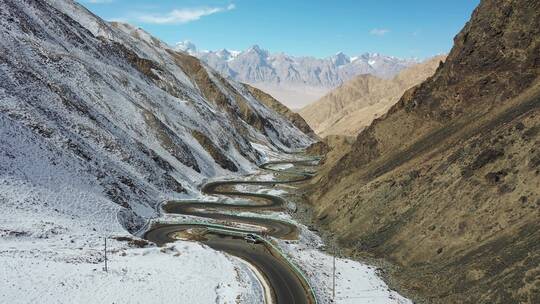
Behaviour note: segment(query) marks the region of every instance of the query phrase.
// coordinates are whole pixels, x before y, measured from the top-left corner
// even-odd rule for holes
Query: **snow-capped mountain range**
[[[183,41],[176,44],[175,49],[187,53],[201,59],[220,73],[237,81],[250,84],[271,94],[290,107],[298,108],[320,97],[330,90],[361,74],[371,74],[383,78],[391,78],[403,69],[419,61],[415,59],[403,59],[391,56],[387,56],[376,53],[366,53],[351,57],[341,52],[327,58],[303,57],[296,57],[281,53],[272,53],[255,45],[244,51],[236,51],[224,49],[216,51],[199,51],[194,43],[187,41]]]

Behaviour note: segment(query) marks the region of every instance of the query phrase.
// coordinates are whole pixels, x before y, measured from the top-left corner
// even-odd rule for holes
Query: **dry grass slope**
[[[395,106],[359,134],[347,153],[329,155],[319,176],[313,182],[311,199],[317,211],[317,221],[337,236],[350,255],[384,259],[397,267],[392,272],[393,283],[409,296],[430,303],[540,303],[540,153],[540,13],[540,2],[530,0],[516,0],[506,1],[484,0],[474,12],[471,19],[456,37],[454,46],[447,59],[428,80],[406,92]]]

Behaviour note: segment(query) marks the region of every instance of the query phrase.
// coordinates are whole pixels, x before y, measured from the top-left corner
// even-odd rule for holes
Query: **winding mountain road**
[[[206,194],[243,198],[249,198],[250,200],[230,203],[226,203],[198,201],[170,201],[163,205],[163,210],[168,213],[197,216],[217,220],[221,223],[232,223],[243,224],[242,228],[232,227],[222,227],[215,229],[216,225],[201,223],[175,224],[159,224],[154,226],[145,234],[145,238],[160,245],[176,241],[179,234],[183,233],[188,235],[194,231],[200,231],[193,238],[217,250],[223,251],[238,257],[246,261],[257,268],[271,288],[271,297],[268,301],[273,303],[316,304],[315,296],[310,288],[309,284],[270,244],[265,241],[253,243],[245,241],[244,236],[249,233],[258,234],[263,230],[267,234],[276,238],[293,240],[298,237],[298,230],[296,226],[288,222],[272,219],[236,215],[232,212],[252,212],[270,210],[278,211],[286,209],[287,203],[282,197],[267,194],[221,189],[239,185],[269,185],[295,183],[301,182],[311,178],[311,174],[305,171],[272,169],[273,165],[292,164],[294,168],[300,166],[312,166],[315,159],[304,160],[278,161],[265,163],[260,169],[286,173],[295,177],[288,180],[263,181],[229,180],[209,182],[202,187],[202,192]]]

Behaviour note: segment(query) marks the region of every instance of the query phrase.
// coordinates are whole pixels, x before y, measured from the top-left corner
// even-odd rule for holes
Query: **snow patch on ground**
[[[280,246],[294,263],[299,266],[310,281],[322,303],[329,303],[352,304],[362,303],[379,304],[412,304],[412,302],[400,295],[395,291],[389,289],[388,285],[377,275],[377,268],[360,262],[344,258],[336,258],[336,280],[335,301],[331,302],[332,296],[332,292],[333,256],[323,251],[324,245],[320,238],[301,224],[301,237],[298,242],[277,240]]]
[[[252,271],[243,262],[192,242],[178,242],[163,248],[124,249],[114,246],[108,257],[108,272],[103,271],[103,254],[96,248],[82,251],[66,248],[48,252],[48,257],[44,259],[41,251],[36,248],[23,250],[13,247],[0,246],[0,268],[4,270],[0,282],[0,303],[156,303],[156,299],[163,303],[256,303],[261,297],[262,288],[254,283]]]

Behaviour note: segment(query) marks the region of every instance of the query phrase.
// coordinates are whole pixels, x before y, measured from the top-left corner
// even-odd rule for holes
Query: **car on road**
[[[261,242],[258,236],[257,236],[253,234],[247,234],[243,239],[249,243],[257,244]]]

